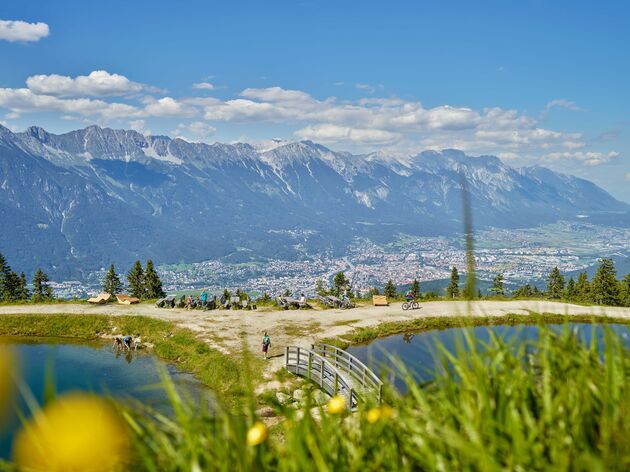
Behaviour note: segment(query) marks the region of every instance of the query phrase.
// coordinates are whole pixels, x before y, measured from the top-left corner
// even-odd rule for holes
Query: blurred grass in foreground
[[[248,406],[238,415],[223,409],[212,411],[182,397],[167,379],[165,385],[175,413],[169,417],[142,407],[121,410],[126,422],[131,446],[131,453],[119,462],[120,470],[172,471],[229,470],[333,471],[342,470],[528,470],[629,470],[630,461],[630,355],[617,335],[605,328],[604,341],[599,345],[595,335],[588,346],[566,325],[560,334],[541,325],[538,340],[505,341],[494,336],[482,348],[468,331],[464,345],[454,353],[441,349],[441,367],[436,369],[434,381],[421,387],[413,382],[403,366],[398,367],[408,380],[408,393],[404,396],[387,387],[383,405],[363,404],[355,414],[341,407],[335,399],[325,407],[313,407],[308,401],[299,409],[274,405],[281,418],[268,429],[255,414],[255,401],[253,392]],[[108,448],[105,439],[94,448]],[[73,423],[72,413],[68,413],[68,422]]]

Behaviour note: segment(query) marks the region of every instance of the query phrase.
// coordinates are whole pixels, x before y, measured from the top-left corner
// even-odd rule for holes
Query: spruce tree
[[[477,294],[477,298],[480,299],[482,298],[482,293],[481,289],[478,289]]]
[[[41,268],[38,268],[33,279],[33,292],[32,299],[37,302],[52,299],[52,288],[48,285],[49,279],[47,274],[42,271]]]
[[[144,285],[146,293],[146,297],[150,299],[160,298],[165,296],[161,281],[157,273],[154,268],[153,262],[149,259],[146,263],[146,266],[144,274]]]
[[[397,292],[396,293],[396,288],[391,279],[388,281],[384,287],[383,293],[388,299],[392,299],[396,298]]]
[[[628,273],[620,283],[620,301],[622,305],[630,307],[630,273]]]
[[[576,296],[576,285],[574,280],[572,276],[571,276],[568,281],[564,292],[564,298],[567,300],[571,301],[575,300]]]
[[[127,279],[129,288],[129,292],[132,297],[135,297],[140,299],[145,298],[146,294],[145,286],[144,273],[140,260],[136,260],[133,266],[127,274]]]
[[[564,277],[561,273],[558,267],[554,267],[549,275],[547,279],[547,296],[552,299],[560,299],[563,294],[565,284]]]
[[[528,283],[518,288],[514,291],[514,297],[519,297],[528,298],[533,296],[533,291],[532,286]]]
[[[604,258],[596,272],[591,283],[591,295],[594,302],[600,305],[619,305],[619,288],[616,276],[616,272],[613,261],[608,258]]]
[[[490,290],[494,293],[495,296],[503,296],[505,295],[505,291],[503,283],[503,275],[502,273],[498,273],[494,278],[493,280],[493,284]]]
[[[446,290],[446,294],[449,299],[455,298],[459,297],[459,276],[457,268],[453,265],[451,273],[450,282]]]
[[[416,279],[414,279],[411,286],[411,290],[415,297],[418,298],[420,297],[420,285],[418,280]]]
[[[2,254],[0,252],[0,301],[4,300],[6,301],[17,300],[17,295],[19,282],[19,278],[17,274],[11,270],[11,268]]]
[[[25,272],[22,272],[19,277],[19,286],[18,299],[21,300],[28,300],[30,296],[30,294],[27,285],[26,277],[24,273]]]
[[[315,289],[316,294],[320,296],[323,296],[327,295],[327,291],[325,287],[321,278],[317,279]]]
[[[349,281],[346,276],[344,272],[338,272],[335,276],[333,280],[334,292],[336,296],[340,296],[341,292],[347,289],[350,289],[349,285]]]
[[[587,272],[582,272],[578,274],[575,289],[575,300],[582,302],[587,302],[591,300],[591,293],[590,284],[588,280]]]
[[[114,264],[111,264],[107,273],[104,280],[103,287],[103,292],[113,295],[121,293],[123,286],[118,275],[115,270]]]

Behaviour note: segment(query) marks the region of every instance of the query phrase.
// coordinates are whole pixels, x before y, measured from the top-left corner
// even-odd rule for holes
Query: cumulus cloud
[[[401,134],[377,129],[365,129],[340,126],[329,124],[321,124],[323,125],[307,126],[297,131],[293,134],[301,139],[307,139],[324,143],[344,141],[350,141],[362,143],[381,144],[391,143],[397,141],[401,138]]]
[[[145,106],[144,113],[150,116],[164,117],[175,116],[189,116],[195,114],[195,110],[181,102],[171,97],[165,97],[151,101]]]
[[[366,152],[382,149],[399,153],[414,153],[427,149],[456,148],[474,154],[494,154],[518,164],[540,162],[566,164],[570,162],[590,166],[606,163],[619,155],[614,151],[590,148],[594,144],[580,132],[566,132],[544,127],[539,118],[511,109],[492,107],[481,109],[447,105],[427,107],[421,102],[390,96],[369,95],[353,100],[343,100],[333,96],[318,98],[304,91],[279,87],[247,88],[235,96],[224,99],[200,95],[184,97],[161,96],[150,86],[133,82],[123,76],[102,71],[95,71],[86,76],[70,77],[58,75],[44,75],[28,77],[27,88],[0,88],[0,108],[5,108],[12,119],[28,112],[57,112],[62,116],[101,121],[125,119],[133,129],[147,133],[145,118],[179,118],[183,120],[172,133],[198,141],[214,134],[216,122],[229,122],[234,129],[266,123],[282,126],[286,132],[300,139],[308,139],[336,146],[349,146],[353,151]],[[548,107],[562,106],[571,107],[573,103],[559,99],[551,102]]]
[[[207,82],[200,82],[198,83],[194,83],[192,86],[193,89],[206,90],[214,90],[215,86],[211,83]]]
[[[171,133],[176,136],[190,141],[189,137],[195,138],[191,140],[205,140],[216,132],[216,128],[206,123],[198,121],[186,124],[180,123]]]
[[[26,83],[28,88],[35,93],[59,96],[75,97],[82,96],[119,96],[137,93],[149,88],[142,84],[131,81],[126,77],[115,73],[112,74],[104,70],[96,70],[85,76],[78,76],[74,78],[55,74],[49,75],[36,75],[27,78]]]
[[[44,22],[31,23],[19,20],[0,20],[0,40],[5,40],[11,42],[34,42],[46,37],[50,34],[49,26]]]
[[[144,135],[149,135],[151,134],[151,130],[146,127],[146,123],[145,120],[139,119],[138,120],[134,120],[129,122],[129,127],[133,130],[138,132]]]
[[[16,115],[20,115],[24,113],[43,111],[57,111],[65,114],[69,113],[90,116],[99,116],[105,118],[115,118],[133,116],[139,114],[139,110],[136,106],[120,103],[110,103],[102,100],[85,98],[65,99],[49,95],[41,95],[33,93],[30,89],[24,88],[18,89],[4,88],[0,88],[0,107],[6,108]]]

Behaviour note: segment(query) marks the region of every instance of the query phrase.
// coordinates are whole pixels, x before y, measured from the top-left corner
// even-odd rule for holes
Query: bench
[[[387,297],[383,295],[374,295],[372,296],[373,306],[388,306],[389,304],[387,300]]]

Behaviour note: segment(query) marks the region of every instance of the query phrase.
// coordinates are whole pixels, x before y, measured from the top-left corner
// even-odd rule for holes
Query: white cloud
[[[147,135],[151,135],[151,130],[146,127],[146,122],[141,119],[137,119],[139,120],[134,120],[129,122],[129,127],[133,130],[138,132],[146,136]]]
[[[159,99],[150,101],[145,107],[144,112],[146,115],[159,117],[178,116],[191,116],[195,114],[195,110],[192,108],[187,106],[183,103],[171,97],[164,97]]]
[[[307,139],[324,143],[332,142],[347,141],[363,143],[380,144],[392,143],[399,140],[402,136],[401,134],[377,129],[366,129],[346,127],[329,124],[321,124],[323,125],[307,126],[297,131],[293,134],[302,139]]]
[[[10,42],[34,42],[48,36],[50,32],[49,26],[44,22],[30,23],[19,20],[0,20],[0,40],[6,40]]]
[[[576,152],[553,152],[545,156],[551,161],[564,160],[580,162],[588,166],[594,166],[606,163],[620,156],[619,152],[612,151],[608,152],[590,151],[580,151]]]
[[[57,111],[65,114],[70,113],[74,113],[86,116],[100,116],[104,118],[115,118],[133,116],[139,114],[139,109],[131,105],[120,103],[111,103],[101,100],[84,98],[68,99],[64,99],[49,95],[39,95],[34,93],[29,89],[24,88],[18,89],[0,88],[0,107],[6,108],[15,114],[19,114],[42,111]]]
[[[49,75],[36,75],[27,78],[26,83],[29,89],[38,94],[42,94],[71,97],[86,96],[116,96],[127,95],[139,92],[149,88],[142,84],[131,81],[126,77],[115,73],[111,74],[104,70],[96,70],[85,76],[78,76],[74,78],[55,74]]]
[[[358,83],[354,85],[357,89],[366,91],[371,94],[375,93],[376,89],[372,86],[368,84],[362,83]]]
[[[181,123],[177,125],[176,129],[172,131],[172,134],[189,141],[200,140],[205,140],[216,132],[216,128],[206,123],[197,121],[186,124]],[[195,139],[188,139],[189,136],[193,137]]]
[[[200,82],[198,83],[194,83],[192,86],[193,89],[206,90],[214,90],[215,86],[211,83],[207,82]]]
[[[584,110],[574,102],[566,99],[554,99],[547,103],[545,107],[545,111],[549,112],[548,111],[555,107],[564,108],[573,111],[582,111]]]

